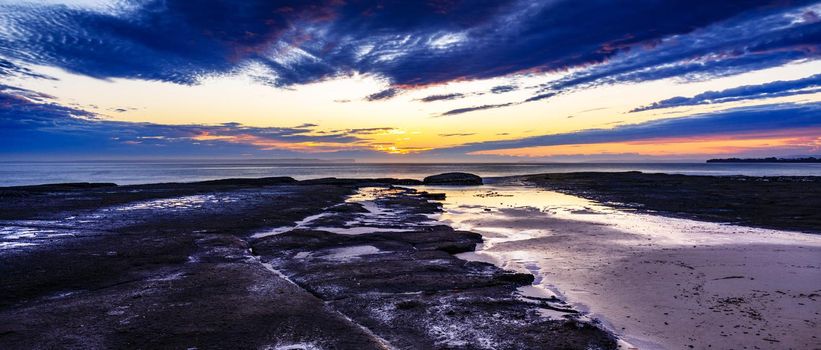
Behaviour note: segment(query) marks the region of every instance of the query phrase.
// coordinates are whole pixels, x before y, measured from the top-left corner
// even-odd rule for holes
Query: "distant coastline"
[[[821,158],[812,157],[792,158],[784,158],[768,157],[766,158],[734,158],[714,159],[710,159],[705,162],[709,163],[821,163]]]

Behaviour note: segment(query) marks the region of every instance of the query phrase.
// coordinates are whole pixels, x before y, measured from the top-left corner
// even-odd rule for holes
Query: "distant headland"
[[[714,159],[710,159],[705,162],[709,163],[821,163],[821,158],[812,157],[790,158],[786,158],[768,157],[766,158],[734,158]]]

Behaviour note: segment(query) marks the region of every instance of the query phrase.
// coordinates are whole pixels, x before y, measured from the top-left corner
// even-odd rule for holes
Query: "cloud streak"
[[[577,65],[574,72],[558,79],[541,84],[533,96],[522,101],[513,101],[503,106],[510,106],[548,99],[557,95],[609,84],[634,83],[671,78],[687,81],[699,81],[784,65],[791,62],[821,58],[821,24],[818,12],[821,8],[814,6],[802,7],[800,2],[793,8],[785,8],[775,11],[755,11],[717,22],[689,32],[663,37],[638,45],[601,48],[613,54],[600,61]]]
[[[797,95],[817,93],[821,91],[821,74],[789,81],[778,81],[762,84],[741,86],[720,91],[709,91],[690,97],[679,96],[653,103],[647,106],[636,108],[630,111],[631,113],[658,109],[677,107],[731,102],[754,99],[770,98]]]
[[[772,17],[811,2],[805,1],[644,1],[625,6],[621,2],[531,1],[494,0],[401,2],[368,0],[349,2],[326,0],[288,1],[152,0],[126,1],[115,10],[103,11],[54,5],[2,4],[5,30],[0,31],[0,57],[30,64],[51,65],[98,78],[125,78],[159,80],[194,85],[204,76],[240,71],[251,62],[263,66],[269,72],[257,75],[260,81],[280,86],[307,83],[355,73],[383,76],[395,87],[423,86],[460,80],[492,78],[518,73],[554,71],[596,65],[633,52],[642,52],[645,57],[629,68],[621,63],[573,78],[588,81],[607,76],[642,73],[639,69],[692,57],[736,53],[740,60],[754,54],[756,64],[808,56],[796,53],[795,48],[803,46],[812,51],[818,44],[817,29],[797,23],[802,29],[774,25]],[[701,45],[696,36],[711,35],[712,46]],[[657,77],[672,73],[661,71],[643,73]],[[641,50],[648,47],[664,47],[663,51]],[[495,93],[510,91],[496,88]],[[608,30],[590,30],[591,26]],[[714,28],[705,32],[699,28]]]
[[[788,129],[783,130],[711,135],[691,137],[666,137],[616,142],[543,146],[520,148],[481,151],[470,153],[472,155],[487,155],[524,157],[604,156],[623,155],[661,157],[704,156],[708,155],[747,154],[756,153],[770,156],[774,152],[780,153],[789,152],[817,152],[821,144],[821,128],[810,128]]]
[[[375,101],[391,99],[397,95],[402,91],[398,90],[400,89],[390,88],[367,96],[364,100],[371,101]]]
[[[305,153],[355,151],[371,151],[376,148],[369,136],[394,130],[388,127],[335,130],[328,132],[317,131],[317,125],[309,123],[293,127],[251,127],[236,123],[226,123],[214,125],[174,125],[113,121],[105,119],[94,113],[80,109],[63,106],[50,101],[50,97],[41,95],[28,90],[0,86],[0,155],[35,153],[57,154],[68,153],[86,154],[92,152],[96,155],[127,155],[138,154],[146,156],[193,155],[215,154],[232,155],[251,153],[263,156],[293,156]]]
[[[505,103],[501,104],[494,104],[484,105],[469,107],[455,109],[449,110],[441,114],[440,116],[450,116],[462,114],[476,111],[506,107],[514,104],[512,103]]]
[[[465,97],[465,95],[461,93],[451,93],[449,94],[443,94],[426,96],[426,97],[419,99],[419,101],[424,102],[430,102],[450,100],[460,99]]]
[[[780,104],[738,108],[709,113],[621,126],[609,129],[592,129],[569,133],[546,135],[510,140],[472,143],[447,149],[436,150],[437,152],[459,154],[483,151],[532,147],[633,141],[657,138],[686,137],[752,132],[770,132],[775,130],[809,128],[821,128],[821,103],[811,103],[807,104]]]

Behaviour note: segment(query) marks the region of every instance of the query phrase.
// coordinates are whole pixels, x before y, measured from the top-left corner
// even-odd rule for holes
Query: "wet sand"
[[[800,233],[770,230],[619,211],[582,198],[539,189],[511,186],[485,187],[478,189],[430,189],[446,192],[448,197],[441,220],[456,228],[481,233],[485,238],[484,248],[475,253],[460,254],[465,259],[493,262],[504,268],[533,273],[536,277],[534,285],[552,291],[592,317],[600,320],[634,346],[643,349],[744,349],[821,349],[821,340],[817,331],[821,317],[821,236]]]

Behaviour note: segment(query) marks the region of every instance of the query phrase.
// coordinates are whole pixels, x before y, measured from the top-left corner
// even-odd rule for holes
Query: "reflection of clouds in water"
[[[485,238],[484,249],[490,249],[499,243],[526,240],[554,234],[552,228],[558,219],[545,214],[560,211],[570,211],[601,212],[611,210],[588,200],[555,192],[523,187],[484,186],[480,188],[428,187],[421,187],[422,190],[447,193],[443,211],[440,220],[456,229],[481,233]]]

